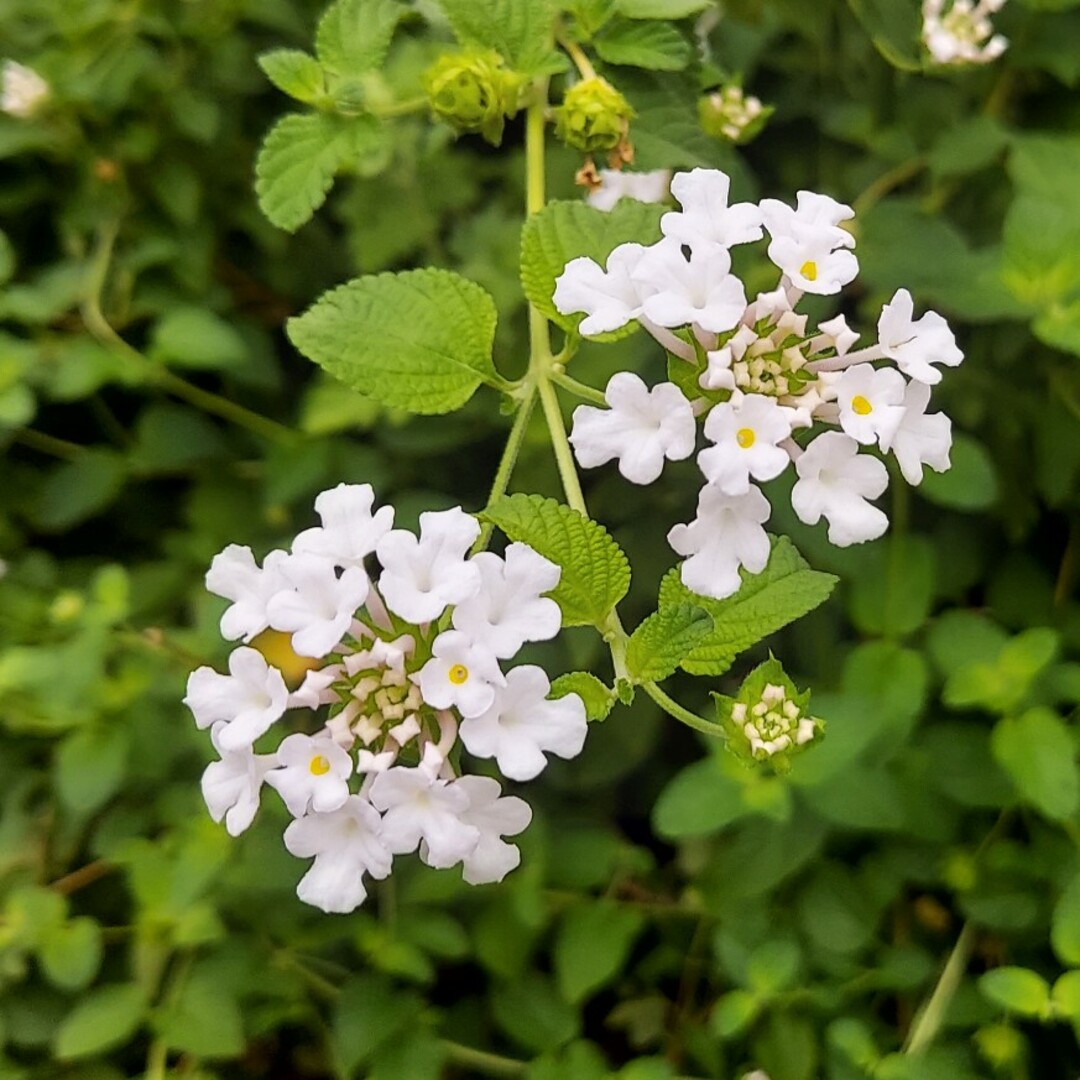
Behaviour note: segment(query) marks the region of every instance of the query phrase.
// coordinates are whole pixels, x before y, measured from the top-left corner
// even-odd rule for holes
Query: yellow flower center
[[[801,267],[799,273],[806,279],[812,282],[816,281],[818,274],[818,268],[815,261],[807,260]]]
[[[869,415],[873,411],[873,407],[870,401],[862,395],[857,395],[852,398],[851,405],[852,411],[858,415],[863,416]]]
[[[448,677],[451,682],[456,685],[461,685],[465,683],[470,675],[468,669],[465,665],[459,664],[455,664],[449,669]]]
[[[744,449],[749,449],[755,444],[756,438],[755,432],[747,426],[738,430],[736,434],[736,441],[739,446]]]
[[[329,760],[324,755],[316,755],[311,760],[309,764],[310,773],[316,776],[321,776],[327,774],[331,768]]]

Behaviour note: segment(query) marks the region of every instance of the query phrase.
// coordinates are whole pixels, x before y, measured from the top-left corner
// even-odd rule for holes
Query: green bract
[[[500,55],[492,50],[456,53],[443,56],[425,73],[424,82],[433,113],[460,132],[480,132],[488,142],[497,145],[501,140],[505,119],[518,111],[521,92],[525,82],[524,78],[506,68]]]
[[[630,123],[635,113],[626,98],[604,78],[596,76],[578,81],[565,92],[562,104],[555,110],[555,131],[557,136],[568,145],[589,154],[613,151],[627,143]]]

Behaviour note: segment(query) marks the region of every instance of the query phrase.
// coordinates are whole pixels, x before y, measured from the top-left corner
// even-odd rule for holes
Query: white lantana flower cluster
[[[824,195],[802,190],[794,208],[776,200],[729,205],[729,178],[721,171],[699,169],[675,175],[671,187],[682,208],[661,218],[662,239],[649,247],[628,243],[614,249],[603,268],[587,257],[571,261],[555,284],[554,303],[563,314],[585,312],[579,331],[586,335],[613,331],[636,319],[687,371],[651,389],[634,373],[616,373],[606,388],[607,409],[579,405],[570,437],[579,463],[590,468],[615,459],[624,478],[643,485],[658,479],[666,460],[682,460],[694,454],[698,419],[710,445],[696,457],[705,479],[695,522],[671,529],[668,542],[683,557],[682,581],[700,595],[723,598],[739,589],[739,568],[758,574],[768,561],[769,543],[764,527],[772,508],[758,486],[793,467],[798,475],[790,498],[798,518],[812,525],[825,517],[830,541],[840,547],[872,540],[886,532],[887,516],[872,503],[888,486],[888,472],[881,458],[860,450],[873,447],[894,455],[907,482],[918,485],[925,465],[940,472],[950,467],[951,421],[941,413],[927,414],[931,387],[941,380],[939,365],[956,366],[964,359],[944,318],[931,311],[916,319],[911,295],[903,288],[882,308],[874,344],[854,350],[858,336],[840,314],[812,328],[796,308],[803,294],[834,295],[858,276],[854,237],[840,225],[853,217],[853,210]],[[748,301],[742,281],[731,273],[730,247],[761,240],[768,233],[768,257],[782,272],[777,288]],[[819,425],[833,428],[796,442],[795,433]]]
[[[987,63],[999,57],[1008,46],[1008,40],[1000,34],[995,34],[989,17],[1004,7],[1005,0],[923,0],[922,11],[923,20],[922,39],[933,60],[940,64],[958,66]]]
[[[582,751],[586,732],[586,709],[577,694],[549,700],[550,684],[544,670],[529,664],[502,670],[525,643],[553,638],[562,624],[558,604],[545,595],[558,585],[560,569],[525,544],[511,543],[502,557],[488,552],[467,556],[480,531],[476,519],[459,509],[420,514],[420,535],[393,529],[393,508],[374,509],[371,486],[342,484],[315,499],[321,525],[296,535],[289,551],[271,551],[259,566],[249,548],[231,545],[215,557],[207,577],[208,590],[231,601],[220,622],[224,638],[249,642],[268,629],[289,633],[294,653],[316,661],[291,693],[282,673],[246,643],[232,651],[226,675],[203,666],[190,675],[185,699],[199,728],[208,729],[220,759],[206,768],[201,786],[211,816],[236,836],[253,822],[265,783],[277,791],[294,819],[283,836],[290,853],[314,862],[297,887],[300,899],[328,912],[350,912],[366,899],[365,875],[379,880],[390,874],[393,857],[418,851],[422,862],[439,869],[461,864],[465,880],[474,884],[499,881],[521,861],[518,849],[503,839],[527,828],[532,812],[522,798],[504,796],[496,779],[458,774],[450,757],[459,742],[475,757],[494,759],[504,776],[517,781],[532,779],[545,767],[547,752],[569,759]],[[258,752],[254,744],[273,730],[282,736],[270,752]],[[368,574],[374,560],[382,567],[377,581]]]

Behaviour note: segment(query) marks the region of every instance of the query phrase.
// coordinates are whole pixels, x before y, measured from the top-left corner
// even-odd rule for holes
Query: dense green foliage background
[[[523,865],[500,886],[472,887],[404,860],[356,916],[330,917],[300,904],[292,891],[303,869],[280,844],[286,812],[268,800],[258,824],[236,842],[208,820],[197,783],[209,749],[180,702],[188,670],[226,657],[202,578],[212,556],[230,541],[266,551],[311,522],[313,494],[340,481],[371,482],[407,526],[422,508],[483,506],[508,424],[487,389],[450,417],[411,418],[384,410],[320,374],[287,343],[281,326],[328,288],[360,273],[422,265],[449,266],[489,289],[500,307],[497,349],[510,374],[527,349],[517,262],[524,199],[521,119],[510,122],[501,148],[452,134],[421,111],[386,122],[352,159],[321,212],[293,235],[268,223],[253,195],[253,163],[262,135],[290,106],[255,63],[269,48],[309,48],[321,4],[313,0],[15,0],[0,9],[0,51],[38,69],[53,86],[50,106],[30,120],[0,115],[0,431],[6,454],[0,504],[0,1000],[0,1077],[287,1076],[422,1080],[489,1075],[546,1080],[729,1078],[763,1067],[773,1080],[1075,1077],[1080,1071],[1080,789],[1075,708],[1080,700],[1080,95],[1080,2],[1013,0],[996,19],[1012,46],[985,70],[923,70],[914,0],[730,0],[706,36],[707,68],[694,59],[694,18],[675,22],[683,71],[604,67],[639,112],[632,131],[640,168],[718,166],[733,172],[739,197],[822,190],[856,205],[861,274],[848,315],[870,334],[880,306],[901,285],[949,318],[968,357],[939,391],[957,432],[953,470],[912,490],[893,484],[890,534],[859,549],[838,551],[793,518],[777,520],[812,564],[843,579],[831,602],[770,643],[828,723],[827,737],[784,777],[747,769],[641,700],[595,727],[579,760],[554,763],[528,791],[537,817],[522,841]],[[587,476],[590,507],[631,554],[635,577],[627,614],[644,616],[673,557],[663,533],[693,515],[695,468],[684,462],[670,483],[632,491],[609,469]],[[760,138],[738,151],[707,138],[696,125],[699,89],[719,67],[777,109]],[[435,5],[418,3],[389,54],[384,87],[404,99],[451,39]],[[920,1056],[897,1053],[951,952],[959,987],[933,1045]],[[580,352],[574,374],[597,383],[617,366],[659,374],[662,357],[642,336]],[[560,494],[542,430],[528,437],[513,489]],[[596,636],[575,630],[539,654],[557,670],[603,664]],[[579,156],[551,145],[551,193],[571,198]],[[708,679],[678,687],[686,703],[706,709]],[[757,649],[720,682],[729,690],[765,652]],[[660,0],[637,7],[676,14],[702,6]]]

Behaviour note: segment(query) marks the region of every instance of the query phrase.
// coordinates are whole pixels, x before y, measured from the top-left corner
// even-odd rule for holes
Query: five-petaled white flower
[[[643,314],[657,326],[671,328],[692,325],[714,333],[726,332],[736,326],[746,310],[747,302],[742,281],[731,273],[731,259],[727,248],[717,246],[699,247],[686,258],[679,240],[665,239],[649,248],[633,271],[634,280],[649,291],[642,305]]]
[[[323,492],[315,499],[315,508],[323,525],[300,532],[293,541],[292,552],[316,555],[327,559],[340,568],[355,567],[363,568],[365,558],[374,552],[379,541],[392,527],[394,516],[393,507],[383,506],[373,515],[374,492],[370,484],[356,485],[340,484],[335,488]]]
[[[520,852],[517,847],[502,840],[503,836],[519,834],[529,825],[532,815],[531,809],[525,801],[513,796],[502,797],[498,782],[488,777],[463,776],[454,782],[454,787],[468,795],[468,806],[461,816],[462,822],[478,830],[477,844],[463,858],[463,879],[470,884],[477,885],[501,881],[520,861]]]
[[[348,779],[354,769],[351,756],[328,735],[313,736],[297,733],[284,738],[277,751],[278,767],[266,775],[266,782],[276,789],[294,817],[301,817],[310,810],[323,813],[338,809],[350,795]]]
[[[951,421],[948,416],[940,413],[926,414],[931,391],[929,385],[913,380],[907,387],[903,400],[904,414],[899,425],[887,439],[882,439],[882,449],[894,453],[906,482],[915,485],[921,484],[923,476],[923,466],[928,465],[937,472],[946,471],[950,466],[950,452],[952,444]]]
[[[791,460],[787,451],[779,445],[790,437],[792,430],[792,411],[780,405],[772,398],[757,394],[736,395],[728,402],[715,406],[707,417],[704,428],[705,434],[716,445],[698,454],[698,464],[706,478],[726,495],[744,495],[750,488],[750,477],[760,481],[773,479],[786,469]]]
[[[552,302],[562,314],[587,313],[578,328],[581,335],[588,336],[614,331],[641,316],[643,300],[652,291],[650,287],[635,280],[633,274],[647,249],[640,244],[628,243],[616,247],[608,257],[605,270],[589,257],[579,257],[568,263],[556,281]]]
[[[504,685],[505,681],[494,654],[489,650],[471,640],[461,631],[451,630],[438,635],[432,646],[432,655],[416,677],[424,702],[437,709],[456,707],[464,718],[479,716],[490,707],[495,698],[497,686]]]
[[[287,552],[279,550],[271,551],[266,557],[260,569],[249,547],[232,544],[215,556],[205,577],[206,587],[211,593],[233,601],[220,618],[220,629],[223,637],[228,640],[242,639],[247,643],[270,626],[267,606],[272,597],[290,586],[280,570],[289,557]]]
[[[905,410],[903,405],[906,383],[902,375],[893,368],[876,369],[865,363],[847,368],[834,385],[841,426],[844,432],[861,444],[872,445],[876,442],[887,443],[903,419]]]
[[[667,197],[671,176],[670,170],[662,169],[645,172],[621,170],[600,169],[599,174],[599,185],[589,192],[587,201],[590,206],[605,212],[612,210],[620,199],[625,198],[646,203],[661,203]]]
[[[941,372],[932,365],[957,366],[963,361],[963,354],[956,344],[954,336],[943,317],[930,310],[917,320],[913,320],[914,305],[911,295],[906,289],[899,289],[882,311],[878,323],[879,345],[884,356],[895,360],[901,371],[909,377],[932,386],[941,381]]]
[[[689,172],[678,173],[671,183],[671,191],[681,206],[681,211],[667,213],[661,220],[661,230],[665,236],[693,249],[711,246],[727,247],[755,241],[762,237],[762,216],[759,207],[751,203],[728,205],[730,181],[727,175],[718,170],[695,168]]]
[[[261,788],[267,774],[277,763],[276,754],[257,755],[248,747],[232,750],[225,749],[220,743],[220,733],[228,726],[221,720],[211,728],[211,740],[221,759],[208,764],[201,777],[201,790],[212,820],[219,823],[224,819],[228,833],[236,837],[250,826],[258,809]]]

